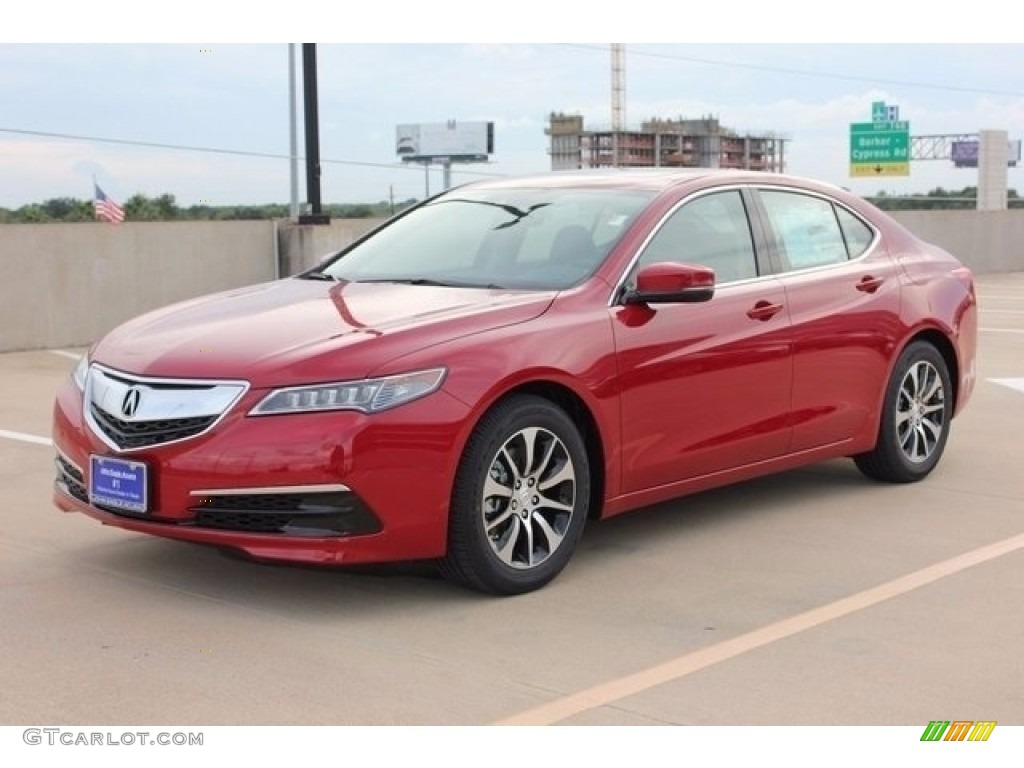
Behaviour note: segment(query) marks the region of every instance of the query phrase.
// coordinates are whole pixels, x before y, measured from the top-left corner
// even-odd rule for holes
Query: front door
[[[773,458],[786,452],[790,437],[791,364],[789,315],[783,286],[776,277],[759,276],[748,217],[739,189],[703,194],[682,204],[663,222],[644,249],[632,273],[650,263],[670,261],[708,265],[717,271],[715,296],[706,303],[615,306],[611,308],[619,364],[622,425],[623,489],[627,494]]]

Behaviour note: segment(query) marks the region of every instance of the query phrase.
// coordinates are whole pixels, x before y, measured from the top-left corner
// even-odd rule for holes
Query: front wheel
[[[927,342],[917,341],[909,345],[900,356],[887,387],[877,442],[874,450],[854,457],[857,466],[868,477],[889,482],[912,482],[922,479],[932,471],[941,457],[948,437],[952,412],[952,389],[946,362],[936,348]]]
[[[589,504],[590,476],[585,446],[574,423],[560,408],[544,398],[518,394],[500,402],[481,419],[468,442],[457,473],[450,509],[448,552],[441,565],[442,574],[469,587],[494,594],[509,595],[536,590],[550,581],[567,565],[585,524]]]

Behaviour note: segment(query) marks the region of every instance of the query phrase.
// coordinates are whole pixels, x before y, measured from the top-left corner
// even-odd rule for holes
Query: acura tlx
[[[587,523],[685,494],[815,462],[849,456],[869,479],[893,482],[920,481],[935,468],[974,385],[977,308],[971,272],[950,254],[921,240],[868,202],[830,185],[784,175],[702,170],[645,170],[554,174],[472,183],[423,201],[301,275],[169,306],[125,323],[94,343],[56,396],[53,431],[56,459],[55,504],[125,529],[240,551],[255,559],[331,564],[430,560],[456,582],[497,595],[541,588],[566,567]]]

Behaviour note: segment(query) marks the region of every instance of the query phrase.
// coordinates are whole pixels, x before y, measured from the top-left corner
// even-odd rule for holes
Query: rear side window
[[[836,206],[837,215],[847,247],[849,259],[857,258],[867,251],[874,239],[874,232],[867,224],[844,208]]]
[[[834,206],[829,200],[800,193],[775,190],[761,190],[760,195],[778,245],[785,270],[792,271],[845,262],[849,257],[846,239]]]

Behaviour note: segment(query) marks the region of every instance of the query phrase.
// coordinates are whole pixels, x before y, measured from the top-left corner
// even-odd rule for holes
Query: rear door
[[[769,240],[774,244],[773,260],[783,286],[792,325],[793,365],[793,452],[845,441],[865,429],[874,429],[879,401],[888,373],[888,363],[899,333],[900,269],[883,249],[877,232],[854,212],[828,197],[788,188],[761,188],[756,196]]]

